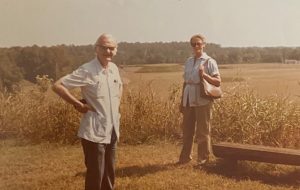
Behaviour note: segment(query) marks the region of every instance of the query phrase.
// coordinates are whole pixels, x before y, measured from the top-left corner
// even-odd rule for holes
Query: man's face
[[[116,55],[117,51],[117,45],[113,38],[107,37],[102,38],[104,39],[99,40],[99,41],[96,45],[96,52],[98,59],[105,64],[106,63],[111,61],[113,56]]]
[[[191,42],[191,45],[195,54],[200,53],[202,53],[205,46],[205,42],[203,42],[203,40],[199,38],[193,38]]]

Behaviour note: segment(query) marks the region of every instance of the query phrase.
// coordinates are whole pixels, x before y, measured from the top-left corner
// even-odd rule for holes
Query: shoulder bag
[[[220,86],[216,86],[208,82],[202,77],[201,76],[200,89],[200,93],[201,97],[202,97],[213,100],[213,99],[217,99],[222,97],[223,93]],[[207,59],[204,64],[204,69],[206,66],[208,71],[208,63],[209,59]]]

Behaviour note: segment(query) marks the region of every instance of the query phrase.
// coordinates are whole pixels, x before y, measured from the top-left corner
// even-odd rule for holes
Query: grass
[[[290,98],[300,103],[299,81],[300,83],[299,74],[300,65],[298,64],[264,63],[258,64],[220,64],[219,67],[223,82],[221,86],[230,88],[237,83],[245,83],[260,95],[267,96],[274,94],[281,96],[290,96]],[[167,97],[168,93],[167,89],[174,83],[182,84],[183,67],[179,64],[154,64],[152,65],[145,65],[127,66],[122,69],[124,72],[124,76],[130,80],[130,86],[134,86],[138,85],[138,81],[151,81],[156,92],[162,97]],[[163,72],[162,67],[167,67],[174,72]],[[141,73],[138,72],[140,69],[150,71]]]
[[[232,77],[226,76],[228,77],[222,77],[222,82],[244,82],[247,80],[245,78],[239,77]]]
[[[227,141],[239,143],[266,145],[277,147],[300,148],[300,128],[299,130],[300,117],[299,107],[295,104],[287,99],[275,96],[261,98],[246,87],[238,86],[234,89],[224,89],[225,95],[221,100],[217,100],[214,105],[212,125],[214,126],[212,132],[215,141]],[[8,132],[14,133],[23,144],[28,141],[32,143],[53,142],[65,144],[72,144],[79,140],[76,136],[81,115],[71,106],[52,94],[53,98],[50,98],[52,95],[37,89],[29,92],[22,91],[7,98],[0,99],[2,103],[0,107],[1,124],[0,131],[2,135]],[[179,112],[178,106],[181,88],[175,85],[169,91],[169,95],[167,100],[161,98],[149,85],[145,84],[138,88],[133,90],[126,88],[124,92],[120,109],[121,115],[121,133],[123,137],[121,141],[128,144],[140,144],[160,140],[178,140],[181,135],[181,128],[182,116]]]
[[[138,71],[137,69],[136,73],[155,73],[153,72],[157,73],[172,72],[179,72],[183,70],[183,65],[175,64],[169,64],[171,65],[166,64],[164,65],[152,65],[142,66]]]
[[[194,169],[195,161],[185,166],[178,166],[174,165],[178,158],[181,145],[176,143],[158,141],[153,144],[135,145],[136,146],[123,144],[119,145],[117,153],[116,184],[116,190],[180,190],[185,189],[194,190],[198,189],[221,190],[227,189],[234,190],[251,190],[255,189],[264,190],[288,190],[300,188],[300,167],[258,163],[250,162],[240,162],[234,170],[220,160],[217,164],[205,170]],[[85,170],[82,150],[79,144],[71,146],[67,145],[62,146],[54,144],[43,143],[38,145],[30,145],[24,146],[18,145],[12,140],[6,140],[1,142],[0,149],[1,153],[0,162],[0,189],[11,190],[20,190],[18,189],[30,190],[41,189],[46,190],[69,189],[67,190],[83,189],[84,183]]]
[[[120,110],[122,115],[121,120],[121,144],[118,151],[117,174],[117,189],[223,189],[263,189],[300,189],[299,181],[300,175],[299,168],[286,166],[248,162],[242,162],[234,169],[221,162],[215,166],[203,171],[192,168],[195,162],[184,167],[177,167],[172,164],[177,161],[180,149],[181,130],[180,125],[182,118],[178,111],[178,106],[181,87],[182,72],[160,72],[163,65],[155,65],[151,73],[135,73],[138,69],[130,67],[133,72],[128,76],[132,82],[125,86],[125,90]],[[85,170],[83,163],[83,155],[76,134],[81,115],[47,89],[52,81],[44,76],[37,76],[38,84],[14,94],[0,93],[0,189],[83,189]],[[222,99],[215,102],[213,118],[213,140],[266,145],[299,149],[300,145],[300,125],[299,95],[299,79],[298,66],[271,64],[245,65],[224,66],[220,68],[224,81],[222,85],[225,95]],[[288,92],[293,95],[287,97]]]

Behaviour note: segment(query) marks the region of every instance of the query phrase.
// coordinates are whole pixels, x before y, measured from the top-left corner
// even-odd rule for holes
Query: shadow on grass
[[[292,167],[286,166],[281,167],[274,164],[269,164],[261,163],[257,164],[252,162],[247,162],[243,161],[236,164],[229,163],[222,160],[218,160],[216,164],[211,166],[205,167],[204,170],[205,172],[213,174],[221,175],[228,178],[239,181],[247,180],[258,181],[265,184],[276,186],[289,186],[293,187],[298,188],[300,187],[300,167]],[[179,166],[173,163],[166,164],[159,164],[140,166],[130,166],[118,168],[116,170],[116,177],[122,178],[125,177],[139,177],[158,172],[166,170],[171,170],[181,168],[193,168],[192,165]],[[74,176],[80,176],[84,177],[86,173],[84,172],[79,172]]]
[[[271,185],[277,185],[281,186],[282,185],[287,186],[285,185],[296,187],[300,187],[300,167],[280,166],[274,164],[258,163],[248,162],[242,161],[235,164],[227,162],[223,160],[218,160],[216,165],[210,166],[205,168],[206,173],[211,173],[221,175],[228,178],[234,179],[239,181],[246,180],[260,181],[260,182]]]
[[[161,171],[171,169],[171,167],[175,164],[163,164],[165,165],[160,164],[159,165],[155,165],[137,166],[131,166],[120,168],[119,167],[116,171],[116,176],[119,177],[140,177],[148,174],[152,174]]]
[[[163,165],[155,165],[137,166],[130,166],[116,169],[116,177],[121,177],[119,178],[126,177],[140,177],[148,174],[152,174],[157,172],[165,170],[170,169],[171,166],[174,166],[174,164],[167,164]],[[86,173],[85,171],[83,172],[79,172],[75,174],[75,177],[85,177]]]

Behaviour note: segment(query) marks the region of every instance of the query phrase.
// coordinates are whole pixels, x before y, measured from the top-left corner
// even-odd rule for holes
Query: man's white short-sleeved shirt
[[[210,76],[219,75],[219,72],[217,64],[215,60],[207,55],[206,53],[203,53],[201,57],[196,59],[193,57],[188,58],[185,64],[184,75],[183,74],[184,81],[186,84],[183,93],[183,105],[185,108],[188,104],[192,107],[197,106],[202,106],[207,104],[210,103],[210,100],[201,97],[200,92],[200,80],[199,71],[200,65],[204,64],[208,58],[208,64],[204,68],[205,73],[209,74]]]
[[[122,89],[122,83],[118,68],[114,63],[110,62],[107,68],[103,68],[97,58],[96,58],[84,64],[72,73],[65,76],[62,80],[62,84],[68,89],[79,87],[81,88],[82,97],[86,100],[86,102],[96,110],[95,112],[89,111],[82,116],[78,136],[87,140],[98,143],[104,143],[109,144],[111,141],[111,135],[114,127],[117,136],[119,139],[119,129],[120,117],[119,108]]]

